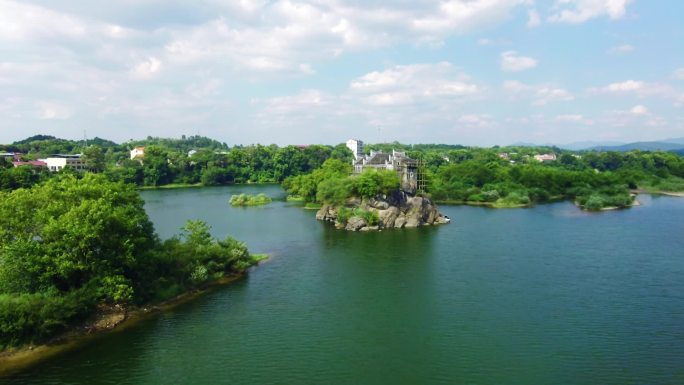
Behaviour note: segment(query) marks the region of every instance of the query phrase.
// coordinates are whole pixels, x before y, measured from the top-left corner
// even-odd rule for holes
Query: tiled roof
[[[22,161],[16,161],[12,163],[15,167],[24,166],[28,165],[36,167],[46,167],[47,165],[48,164],[42,161],[30,161],[26,162]]]
[[[375,153],[366,163],[366,164],[373,165],[381,165],[385,164],[389,162],[390,156],[390,154],[380,153]]]

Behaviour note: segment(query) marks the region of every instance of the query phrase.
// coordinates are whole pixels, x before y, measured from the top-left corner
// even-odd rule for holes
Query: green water
[[[186,219],[203,219],[210,223],[217,237],[229,233],[247,242],[252,251],[271,253],[271,259],[250,272],[246,278],[129,329],[100,338],[96,342],[53,359],[13,377],[0,379],[2,384],[474,384],[684,384],[684,199],[640,196],[643,207],[597,214],[582,213],[569,203],[544,205],[529,209],[499,210],[462,206],[441,208],[454,221],[448,226],[363,234],[338,231],[314,220],[314,212],[301,209],[298,204],[279,201],[264,207],[234,208],[227,204],[231,194],[265,192],[274,198],[284,196],[277,186],[237,186],[231,187],[143,192],[147,210],[163,238],[175,234]]]

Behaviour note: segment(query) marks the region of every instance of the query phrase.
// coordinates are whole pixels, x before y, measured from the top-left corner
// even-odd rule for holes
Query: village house
[[[536,155],[535,154],[534,159],[540,162],[553,161],[554,161],[557,159],[555,154],[551,153],[547,153],[549,154],[544,154]]]
[[[131,160],[136,159],[140,159],[144,158],[144,155],[145,147],[141,146],[136,147],[130,151],[130,158]]]

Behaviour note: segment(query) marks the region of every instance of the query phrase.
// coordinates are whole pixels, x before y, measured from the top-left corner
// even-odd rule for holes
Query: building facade
[[[75,170],[80,171],[85,171],[87,168],[81,154],[56,154],[44,159],[39,160],[44,162],[49,170],[53,172],[57,172],[62,170],[67,166]]]
[[[357,160],[362,157],[364,156],[364,145],[363,141],[356,139],[349,139],[346,143],[347,148],[349,148],[352,152],[354,156],[354,159]]]

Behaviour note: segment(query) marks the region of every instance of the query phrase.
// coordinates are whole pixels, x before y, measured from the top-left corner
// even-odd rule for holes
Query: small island
[[[413,195],[401,190],[395,190],[388,195],[379,195],[370,199],[355,197],[350,198],[342,205],[328,204],[323,205],[316,215],[316,219],[334,223],[336,228],[344,229],[350,231],[369,231],[396,228],[408,228],[431,225],[446,224],[450,222],[450,218],[439,212],[436,205],[427,197],[417,195]]]
[[[355,156],[351,167],[340,160],[332,159],[327,160],[320,169],[308,174],[287,179],[284,184],[290,193],[308,202],[314,202],[322,204],[316,215],[316,219],[334,223],[337,228],[353,231],[369,231],[396,228],[405,228],[449,223],[450,219],[439,212],[436,206],[428,196],[424,194],[425,180],[420,162],[410,158],[403,152],[393,151],[389,153],[371,151],[370,155],[363,155],[363,142],[353,139],[347,142],[347,146]]]
[[[241,194],[237,195],[232,195],[229,203],[233,206],[256,206],[265,205],[271,203],[272,199],[266,195],[262,193],[254,195]]]

